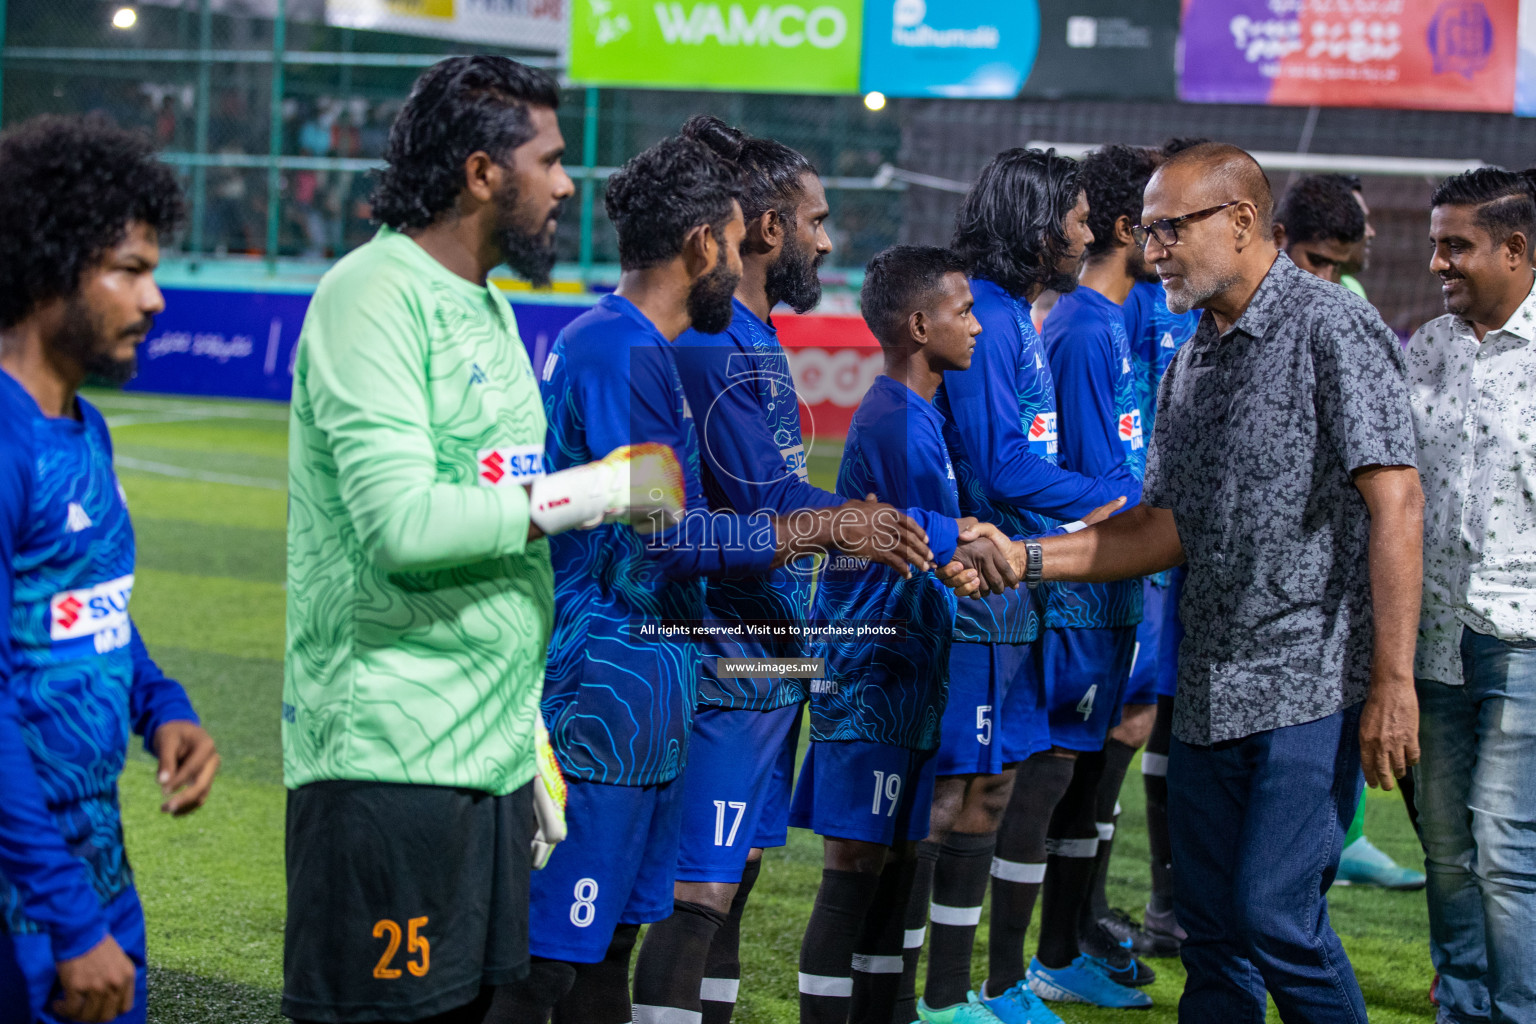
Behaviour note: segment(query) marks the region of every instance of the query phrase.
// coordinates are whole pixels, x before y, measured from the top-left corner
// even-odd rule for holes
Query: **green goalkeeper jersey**
[[[408,237],[386,228],[324,275],[305,318],[294,373],[290,442],[286,645],[282,728],[285,782],[291,789],[319,780],[365,780],[468,788],[504,796],[534,776],[534,730],[553,615],[553,581],[547,540],[528,541],[529,503],[523,484],[542,472],[546,422],[539,393],[510,305],[494,285],[477,286],[449,271]]]

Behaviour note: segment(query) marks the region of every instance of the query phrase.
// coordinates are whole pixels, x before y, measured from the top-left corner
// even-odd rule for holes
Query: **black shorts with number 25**
[[[482,987],[510,984],[527,973],[530,846],[535,827],[531,783],[504,797],[446,787],[328,780],[289,791],[286,816],[287,911],[282,1012],[291,1018],[334,1024],[416,1020],[453,1010],[476,999]]]

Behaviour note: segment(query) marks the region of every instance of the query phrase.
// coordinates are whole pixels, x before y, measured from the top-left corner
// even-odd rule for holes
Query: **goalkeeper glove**
[[[671,526],[681,518],[686,502],[682,471],[673,449],[663,444],[650,442],[618,447],[601,460],[539,477],[532,484],[530,500],[532,520],[545,535],[555,535],[573,529],[585,529],[612,522],[627,522],[639,533],[649,533]]]
[[[532,844],[532,867],[536,870],[541,869],[547,864],[556,844],[564,840],[567,834],[565,815],[567,789],[563,774],[555,757],[541,714],[536,720],[535,738],[537,774],[533,787],[534,805],[537,827]]]

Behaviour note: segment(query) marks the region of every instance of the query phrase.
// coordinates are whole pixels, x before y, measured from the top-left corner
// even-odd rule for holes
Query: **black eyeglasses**
[[[1238,204],[1242,201],[1232,201],[1177,217],[1160,219],[1146,225],[1136,225],[1131,228],[1133,238],[1138,246],[1144,248],[1149,237],[1155,237],[1163,247],[1172,247],[1178,243],[1178,228],[1181,224],[1209,216],[1219,211]]]

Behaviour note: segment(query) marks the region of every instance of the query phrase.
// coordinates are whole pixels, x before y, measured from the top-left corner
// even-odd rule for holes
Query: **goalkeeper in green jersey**
[[[499,263],[540,284],[552,269],[557,215],[574,188],[564,169],[554,78],[502,57],[451,57],[421,75],[392,128],[373,203],[380,233],[324,275],[306,317],[295,370],[291,419],[286,651],[282,727],[287,806],[287,911],[283,1013],[299,1021],[476,1024],[497,1019],[496,990],[527,974],[529,869],[563,833],[560,811],[536,765],[538,710],[554,600],[547,534],[635,516],[663,522],[680,514],[684,494],[675,454],[664,446],[638,446],[557,474],[544,474],[545,415],[509,303],[486,276]]]

